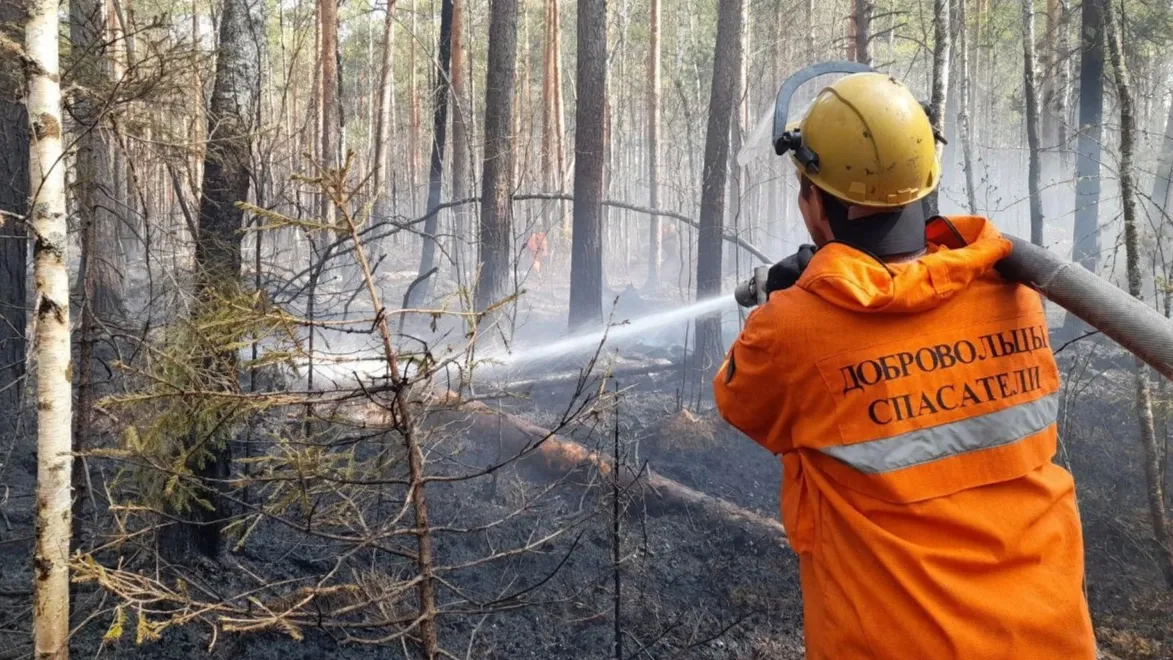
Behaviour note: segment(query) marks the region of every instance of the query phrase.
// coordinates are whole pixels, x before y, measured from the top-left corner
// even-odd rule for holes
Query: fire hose
[[[1063,259],[1041,247],[1014,236],[1004,235],[1014,245],[1011,254],[995,265],[1000,274],[1010,280],[1026,284],[1116,342],[1166,377],[1173,380],[1173,323],[1152,308],[1081,266]],[[761,266],[754,269],[754,275],[736,287],[734,297],[742,307],[753,307],[766,302],[768,295],[765,285],[769,267]]]

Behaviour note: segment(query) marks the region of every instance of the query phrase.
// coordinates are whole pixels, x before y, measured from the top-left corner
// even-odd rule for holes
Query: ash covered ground
[[[504,520],[476,533],[437,534],[436,551],[439,565],[474,564],[441,588],[440,642],[455,658],[615,658],[612,489],[586,470],[551,480],[518,463],[475,480],[433,484],[428,491],[433,526],[470,528]],[[639,485],[621,492],[619,625],[625,658],[803,658],[801,601],[795,556],[775,539],[729,526],[686,506],[666,505]],[[1060,357],[1066,376],[1060,461],[1075,473],[1086,539],[1088,593],[1098,636],[1106,657],[1173,658],[1173,599],[1165,593],[1149,532],[1127,361],[1119,349],[1090,340],[1065,348]],[[777,460],[716,418],[709,403],[685,386],[681,370],[673,368],[622,377],[617,427],[623,463],[659,474],[763,516],[777,517],[780,468]],[[278,659],[417,657],[418,648],[405,642],[376,643],[378,635],[352,635],[340,629],[303,627],[301,641],[282,631],[215,634],[201,623],[165,629],[158,640],[135,643],[135,618],[129,615],[120,641],[102,641],[112,622],[114,597],[89,585],[79,585],[75,594],[73,657],[172,659],[193,657]],[[35,464],[31,434],[15,446],[0,505],[0,659],[29,657],[32,512]],[[197,561],[177,569],[191,586],[211,596],[265,588],[249,576],[298,581],[326,572],[338,548],[323,540],[312,541],[277,525],[261,524],[243,547],[216,561]],[[562,364],[533,365],[510,372],[511,379],[532,381],[509,397],[493,399],[493,407],[547,429],[556,426],[575,397],[576,379],[531,382],[582,362],[568,355]],[[429,454],[431,468],[444,475],[495,462],[501,451],[492,432],[455,424],[438,434]],[[617,369],[677,360],[684,351],[671,336],[624,346]],[[615,418],[603,416],[560,431],[605,455],[613,450]],[[484,556],[529,545],[552,534],[550,540],[483,566],[474,565]],[[346,603],[320,599],[323,619]],[[480,604],[463,615],[461,602]]]

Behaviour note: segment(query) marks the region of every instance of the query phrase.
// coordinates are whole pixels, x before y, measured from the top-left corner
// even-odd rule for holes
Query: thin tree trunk
[[[730,206],[728,215],[732,231],[738,235],[742,235],[748,220],[743,204],[747,186],[744,181],[745,172],[738,162],[737,156],[742,149],[748,123],[747,89],[748,83],[747,58],[746,53],[749,47],[750,21],[748,1],[742,3],[742,12],[740,40],[742,45],[737,64],[737,73],[736,85],[732,91],[735,102],[733,108],[734,115],[732,120],[729,171],[730,179],[729,202]],[[726,246],[728,250],[728,262],[724,265],[735,273],[739,273],[742,269],[741,252],[734,243]]]
[[[650,0],[647,111],[647,165],[649,177],[649,207],[658,208],[660,203],[659,192],[659,142],[660,120],[661,78],[660,27],[661,23],[661,0]],[[662,258],[662,223],[658,216],[653,218],[649,224],[648,280],[647,287],[652,291],[659,286]]]
[[[1173,221],[1167,214],[1169,206],[1169,194],[1173,177],[1173,103],[1171,103],[1167,115],[1159,158],[1157,172],[1154,179],[1151,197],[1151,202],[1155,207],[1157,222],[1163,224]]]
[[[853,0],[852,25],[852,41],[853,45],[852,54],[854,61],[870,65],[872,61],[870,50],[871,18],[874,8],[874,3],[870,0]]]
[[[74,452],[84,451],[90,432],[94,399],[92,383],[94,345],[97,339],[99,318],[104,324],[114,320],[120,288],[120,274],[113,268],[114,256],[119,253],[116,219],[108,211],[113,205],[104,192],[112,187],[109,158],[111,146],[106,139],[101,114],[102,99],[94,97],[108,88],[105,56],[106,4],[103,0],[76,0],[70,4],[70,36],[73,58],[71,65],[72,81],[79,89],[72,107],[76,136],[74,197],[81,226],[81,256],[79,270],[83,293],[81,305],[82,319],[78,355],[77,386],[77,405],[73,421]],[[82,505],[85,500],[83,461],[77,460],[73,466],[74,499],[73,514],[75,525],[80,527]],[[110,240],[98,240],[108,235]]]
[[[471,111],[470,99],[466,93],[466,64],[468,55],[464,44],[465,26],[464,8],[468,0],[453,0],[451,75],[451,94],[453,107],[452,124],[452,194],[454,199],[462,199],[469,195],[471,184],[469,175],[471,159],[468,121]],[[453,212],[453,232],[455,236],[453,257],[457,259],[456,270],[459,277],[463,278],[462,270],[465,261],[462,255],[471,236],[468,225],[470,216],[462,206]]]
[[[1104,52],[1102,0],[1083,0],[1081,12],[1081,55],[1079,77],[1079,131],[1076,148],[1076,187],[1073,235],[1072,260],[1096,273],[1100,250],[1098,209],[1101,187],[1100,173],[1103,102]],[[1088,331],[1088,325],[1070,312],[1066,317],[1061,333],[1063,339],[1070,340]]]
[[[1071,64],[1070,49],[1070,31],[1068,23],[1071,13],[1070,0],[1059,0],[1060,8],[1060,21],[1058,27],[1058,33],[1055,38],[1056,49],[1062,59],[1057,63],[1056,82],[1056,88],[1054,98],[1054,114],[1056,118],[1056,144],[1061,151],[1061,163],[1070,163],[1066,155],[1068,148],[1068,98],[1070,91],[1070,68]]]
[[[563,78],[561,28],[559,0],[551,0],[550,34],[550,46],[552,61],[552,84],[554,104],[554,142],[556,165],[556,173],[558,178],[557,191],[563,192],[567,184],[568,168],[566,161],[566,138]],[[570,236],[572,230],[571,217],[566,204],[559,206],[559,214],[563,219],[563,233],[564,239]]]
[[[324,168],[334,170],[340,167],[341,132],[340,127],[340,105],[338,79],[339,74],[337,57],[338,45],[338,0],[318,0],[318,9],[321,28],[321,50],[319,54],[319,64],[321,68],[322,111],[321,122],[321,163]],[[324,194],[320,210],[321,218],[328,226],[333,224],[334,206]]]
[[[805,40],[807,61],[812,62],[818,61],[817,54],[818,51],[816,38],[815,19],[816,4],[815,0],[806,0],[804,4],[805,21],[806,25]]]
[[[1043,245],[1044,235],[1044,224],[1041,185],[1039,97],[1036,82],[1034,16],[1032,0],[1021,0],[1021,14],[1023,25],[1024,91],[1026,110],[1026,127],[1029,152],[1028,179],[1031,232],[1031,242],[1037,245]]]
[[[426,209],[429,217],[424,226],[420,264],[418,275],[425,278],[409,295],[409,305],[415,306],[431,297],[434,277],[424,277],[434,266],[439,222],[439,215],[437,207],[440,203],[443,185],[443,159],[445,148],[449,95],[449,81],[452,47],[453,0],[443,0],[442,5],[435,92],[434,93],[433,136],[429,175],[429,189]]]
[[[555,96],[554,49],[554,20],[557,10],[557,0],[548,0],[545,4],[543,51],[542,141],[541,146],[542,168],[544,176],[543,185],[551,192],[557,192],[558,176],[556,151],[561,148],[557,143],[556,125],[554,117],[556,105]]]
[[[699,302],[721,294],[722,262],[721,242],[726,188],[730,130],[739,62],[742,56],[742,4],[747,0],[720,0],[706,140],[699,225],[696,298]],[[720,316],[714,313],[697,319],[694,367],[696,381],[719,365],[724,350]]]
[[[476,287],[475,302],[477,310],[485,310],[508,295],[512,242],[512,181],[514,146],[512,135],[513,96],[517,62],[518,0],[491,0],[488,54],[488,68],[485,85],[484,153],[482,167],[482,202],[480,224],[480,273]]]
[[[34,258],[36,298],[37,428],[37,480],[33,602],[34,653],[37,660],[65,660],[68,656],[69,618],[69,560],[71,532],[71,377],[69,275],[67,266],[68,234],[63,152],[61,92],[59,72],[58,3],[54,0],[34,0],[29,3],[25,34],[26,101],[31,139],[29,155],[30,188],[32,195],[30,222],[35,236]]]
[[[1043,145],[1050,150],[1057,142],[1057,118],[1052,114],[1057,89],[1056,80],[1058,57],[1056,39],[1059,29],[1060,9],[1058,0],[1046,0],[1045,27],[1045,36],[1040,45],[1043,53],[1037,56],[1042,68],[1037,73],[1039,74],[1040,98],[1040,139]]]
[[[964,174],[966,187],[967,211],[972,214],[977,214],[975,176],[974,169],[976,165],[973,153],[973,137],[970,125],[970,108],[971,100],[969,31],[966,16],[966,0],[957,0],[959,32],[960,76],[958,107],[958,124],[962,145]]]
[[[380,221],[389,214],[391,190],[389,184],[388,151],[390,125],[393,120],[391,98],[394,79],[395,11],[397,0],[388,0],[384,24],[383,54],[381,67],[377,121],[375,131],[375,145],[372,181],[377,211]]]
[[[240,233],[244,213],[236,204],[249,198],[251,150],[260,91],[264,20],[262,0],[228,0],[223,6],[220,24],[220,46],[216,64],[213,92],[208,113],[208,134],[199,213],[199,233],[195,255],[198,272],[198,293],[205,302],[220,293],[238,288],[242,259]],[[220,554],[226,507],[216,492],[229,476],[231,463],[230,445],[220,433],[216,437],[199,439],[210,444],[206,451],[210,457],[191,468],[212,508],[194,507],[193,520],[166,528],[165,548],[173,555],[183,556],[195,550],[209,557]],[[207,368],[235,377],[237,356],[230,350],[206,356]]]
[[[945,135],[947,96],[949,87],[951,38],[950,8],[953,0],[934,0],[934,44],[932,62],[932,83],[929,115],[935,134]],[[938,213],[939,186],[923,202],[927,215],[932,216]],[[942,156],[943,145],[939,142],[935,145],[938,161]]]
[[[10,413],[0,416],[0,447],[17,428],[22,407],[27,348],[25,334],[27,326],[27,226],[24,220],[29,200],[29,123],[23,99],[22,68],[18,58],[2,58],[0,62],[0,408]],[[0,0],[0,34],[16,43],[22,43],[26,8],[24,0]]]
[[[418,36],[417,25],[417,19],[418,7],[417,0],[412,0],[410,9],[411,13],[411,37],[409,41],[409,108],[410,116],[408,166],[409,203],[413,213],[418,211],[416,203],[417,193],[421,131],[420,104],[418,86],[417,63]]]
[[[1131,84],[1121,41],[1120,26],[1114,7],[1110,1],[1104,3],[1104,17],[1109,53],[1114,71],[1122,123],[1120,141],[1120,181],[1125,231],[1125,243],[1129,293],[1138,299],[1142,299],[1138,229],[1135,208],[1135,185],[1133,175],[1133,146],[1135,130]],[[1148,381],[1148,369],[1138,357],[1135,361],[1136,400],[1139,430],[1144,456],[1144,468],[1147,487],[1147,496],[1154,536],[1161,558],[1161,565],[1168,588],[1173,589],[1173,537],[1170,533],[1160,479],[1159,454],[1156,442],[1150,389]]]
[[[607,0],[578,0],[578,40],[573,237],[571,263],[569,324],[571,331],[602,325],[603,266],[602,261],[602,234],[604,175],[607,153],[606,118],[607,68]]]
[[[1103,100],[1104,53],[1103,0],[1083,0],[1081,13],[1081,40],[1082,54],[1080,68],[1079,133],[1077,145],[1076,179],[1076,204],[1073,243],[1073,260],[1094,272],[1097,268],[1099,253],[1099,228],[1098,207],[1101,189],[1100,173]]]

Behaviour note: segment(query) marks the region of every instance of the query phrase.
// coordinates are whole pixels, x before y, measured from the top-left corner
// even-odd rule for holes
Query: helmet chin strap
[[[876,213],[857,219],[849,219],[850,213],[840,217],[828,217],[828,222],[837,241],[869,253],[882,259],[913,254],[923,251],[926,247],[925,225],[926,220],[922,205],[918,200],[898,210]]]

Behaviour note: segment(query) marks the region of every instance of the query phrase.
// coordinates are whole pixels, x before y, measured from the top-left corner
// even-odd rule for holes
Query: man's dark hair
[[[804,197],[813,194],[820,194],[824,212],[835,240],[865,251],[878,259],[915,253],[923,250],[925,246],[924,224],[925,218],[920,204],[875,210],[864,219],[849,220],[849,203],[842,200],[816,186],[805,174],[801,179],[800,194]]]
[[[800,182],[800,193],[804,198],[813,192],[820,195],[823,207],[828,220],[836,224],[847,220],[848,216],[848,205],[840,199],[816,186],[813,183],[807,176],[803,175]]]

